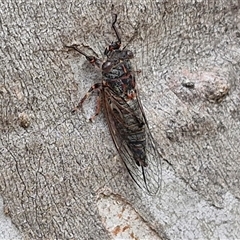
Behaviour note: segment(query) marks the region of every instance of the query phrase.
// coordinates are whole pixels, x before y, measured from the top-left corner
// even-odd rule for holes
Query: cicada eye
[[[124,50],[126,51],[122,51],[121,54],[121,59],[123,60],[128,59],[132,59],[133,58],[133,54],[132,51],[128,50]]]
[[[134,57],[132,51],[128,50],[127,49],[126,54],[128,59],[130,59]]]
[[[111,61],[107,61],[103,63],[102,68],[103,72],[107,72],[110,71],[111,67],[112,69],[113,63]]]

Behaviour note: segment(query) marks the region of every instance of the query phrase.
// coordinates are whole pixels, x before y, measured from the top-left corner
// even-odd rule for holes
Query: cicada
[[[153,195],[158,194],[161,183],[161,163],[162,155],[158,152],[156,144],[149,129],[148,123],[141,104],[136,84],[135,72],[132,67],[130,60],[134,57],[133,52],[124,48],[121,50],[121,40],[120,35],[115,25],[117,21],[117,14],[114,14],[112,25],[117,41],[111,43],[104,51],[105,61],[95,56],[91,56],[86,54],[79,49],[77,45],[66,46],[75,50],[87,58],[86,59],[94,66],[101,69],[102,73],[102,82],[94,84],[80,101],[78,105],[73,110],[73,112],[81,108],[85,100],[93,93],[97,93],[97,105],[95,114],[89,119],[92,120],[99,114],[102,103],[104,109],[109,129],[117,150],[130,175],[135,182],[141,189],[146,190],[148,194]]]

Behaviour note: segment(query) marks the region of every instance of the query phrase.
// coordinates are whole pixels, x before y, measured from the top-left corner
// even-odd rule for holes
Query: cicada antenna
[[[120,48],[121,43],[121,40],[120,35],[115,25],[117,21],[117,14],[114,14],[114,21],[113,19],[112,27],[116,35],[118,42],[116,42],[117,46],[118,44]]]
[[[116,35],[117,39],[117,41],[115,42],[113,42],[108,46],[109,47],[105,49],[104,54],[104,55],[108,55],[111,52],[115,50],[118,50],[121,46],[121,40],[120,35],[115,25],[117,21],[117,14],[113,14],[114,16],[112,24],[112,27]]]

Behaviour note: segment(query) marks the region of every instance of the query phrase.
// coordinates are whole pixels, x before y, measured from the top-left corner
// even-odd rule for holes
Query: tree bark
[[[147,1],[76,1],[67,2],[50,0],[21,2],[7,1],[1,3],[0,96],[1,100],[0,123],[0,171],[1,195],[12,221],[25,239],[94,239],[129,238],[148,239],[233,239],[239,237],[240,182],[240,96],[239,78],[240,64],[240,1],[221,0]],[[83,56],[64,47],[75,43],[80,45],[83,51],[92,54],[91,47],[101,58],[105,48],[115,37],[111,28],[112,13],[118,13],[118,25],[122,40],[122,46],[132,50],[135,56],[133,61],[137,72],[137,82],[141,98],[152,133],[163,151],[166,161],[162,160],[162,183],[161,196],[151,197],[142,192],[131,179],[119,157],[110,136],[104,115],[100,114],[94,123],[86,121],[94,111],[95,103],[94,98],[85,104],[83,110],[72,116],[71,110],[90,87],[101,80],[101,72],[90,65]]]

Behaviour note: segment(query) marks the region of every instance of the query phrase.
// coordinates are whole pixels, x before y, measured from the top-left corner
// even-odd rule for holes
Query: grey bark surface
[[[111,217],[112,205],[119,204],[124,209],[130,207],[135,211],[141,222],[150,228],[158,238],[183,239],[236,239],[240,234],[240,181],[240,89],[239,85],[240,57],[240,1],[183,0],[161,1],[74,1],[70,2],[49,0],[45,1],[1,2],[0,11],[1,42],[0,95],[1,102],[0,123],[0,193],[4,201],[5,209],[24,239],[112,239],[127,228],[120,228],[117,220],[112,220],[114,232],[107,227],[107,217]],[[94,124],[86,121],[94,111],[95,102],[94,97],[84,105],[83,110],[74,115],[70,114],[72,109],[93,83],[101,81],[101,72],[89,65],[85,58],[77,53],[66,49],[63,45],[80,44],[84,51],[92,54],[90,49],[83,46],[89,46],[101,57],[105,48],[115,37],[111,28],[112,12],[120,14],[118,24],[124,45],[135,53],[134,63],[136,70],[141,70],[137,77],[142,102],[154,137],[164,152],[164,157],[168,162],[163,161],[162,170],[162,184],[161,197],[149,197],[135,186],[120,159],[109,134],[104,115],[100,114]],[[128,228],[132,227],[129,220]]]

